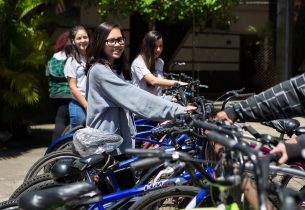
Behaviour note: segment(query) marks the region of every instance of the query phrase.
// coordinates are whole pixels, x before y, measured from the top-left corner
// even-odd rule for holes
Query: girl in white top
[[[69,86],[71,90],[72,99],[69,105],[70,124],[71,128],[84,123],[86,116],[87,102],[85,98],[86,86],[86,79],[87,79],[85,74],[84,69],[86,65],[86,49],[89,43],[89,38],[88,33],[83,26],[76,26],[71,29],[70,35],[70,39],[72,46],[72,52],[69,58],[67,59],[64,70],[65,75],[68,81]]]
[[[163,79],[163,73],[164,61],[159,57],[163,50],[163,39],[161,34],[157,31],[149,31],[144,37],[141,46],[139,54],[136,58],[132,63],[131,67],[132,79],[132,84],[151,93],[155,95],[162,95],[162,87],[169,87],[173,86],[177,83],[183,85],[188,83],[181,82],[174,80]]]

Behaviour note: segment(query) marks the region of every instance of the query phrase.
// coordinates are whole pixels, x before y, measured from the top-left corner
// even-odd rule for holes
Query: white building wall
[[[266,26],[268,19],[268,4],[261,4],[257,5],[251,4],[242,4],[233,11],[238,17],[238,21],[235,23],[231,23],[229,31],[221,31],[216,33],[210,32],[199,33],[194,36],[190,31],[185,38],[183,43],[181,43],[181,48],[178,49],[172,62],[179,61],[183,61],[187,64],[183,66],[174,66],[174,70],[179,71],[190,71],[194,68],[195,71],[239,71],[240,34],[247,34],[254,33],[248,31],[249,25],[254,26],[258,31],[262,31]],[[97,11],[96,7],[88,7],[82,6],[80,12],[80,24],[93,28],[102,22],[101,18]],[[120,24],[127,39],[126,42],[126,48],[124,53],[128,62],[130,59],[130,43],[130,25],[129,18],[125,18],[111,15],[107,19],[107,21],[115,22]]]
[[[257,29],[257,31],[262,31],[267,25],[269,8],[268,10],[268,4],[252,5],[243,5],[238,6],[235,10],[235,14],[239,17],[237,23],[231,23],[229,31],[221,31],[213,32],[213,31],[198,33],[195,35],[190,31],[178,50],[172,62],[179,61],[187,62],[185,66],[176,66],[173,70],[180,71],[232,71],[239,71],[240,53],[240,34],[249,34],[254,33],[247,30],[250,25]]]

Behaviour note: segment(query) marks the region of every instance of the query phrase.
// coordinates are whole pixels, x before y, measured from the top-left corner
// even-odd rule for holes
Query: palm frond
[[[22,12],[19,17],[19,21],[20,20],[24,17],[30,12],[34,9],[43,4],[46,3],[46,0],[22,0],[18,5],[18,6],[22,11]]]
[[[1,90],[2,93],[0,97],[10,105],[14,107],[20,107],[25,104],[29,104],[32,105],[38,103],[40,98],[39,93],[38,85],[39,83],[38,79],[31,73],[27,72],[21,72],[15,73],[17,72],[7,69],[3,69],[0,73],[0,77],[2,81],[8,84],[9,84],[9,88]]]

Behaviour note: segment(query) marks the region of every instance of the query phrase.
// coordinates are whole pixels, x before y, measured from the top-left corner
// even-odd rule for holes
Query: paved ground
[[[43,125],[32,127],[30,136],[24,139],[7,143],[4,145],[0,145],[0,202],[8,199],[17,187],[22,184],[24,176],[28,170],[37,159],[43,155],[48,145],[51,141],[51,136],[54,125]]]
[[[53,125],[44,125],[40,126],[36,126],[32,128],[32,136],[31,140],[28,139],[22,140],[8,144],[4,147],[0,145],[0,202],[8,199],[8,198],[13,192],[22,182],[25,175],[27,171],[35,161],[43,155],[47,147],[50,142]],[[255,129],[257,129],[262,133],[269,133],[277,136],[277,132],[270,129],[257,123],[251,123]],[[300,124],[305,126],[305,118],[296,118],[302,123]]]

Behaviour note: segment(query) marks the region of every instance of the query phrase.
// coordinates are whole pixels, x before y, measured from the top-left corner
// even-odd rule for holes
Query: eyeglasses
[[[107,39],[106,41],[106,45],[111,47],[115,45],[117,43],[120,45],[124,45],[125,43],[126,38],[124,37],[118,37],[120,38],[115,38]]]

